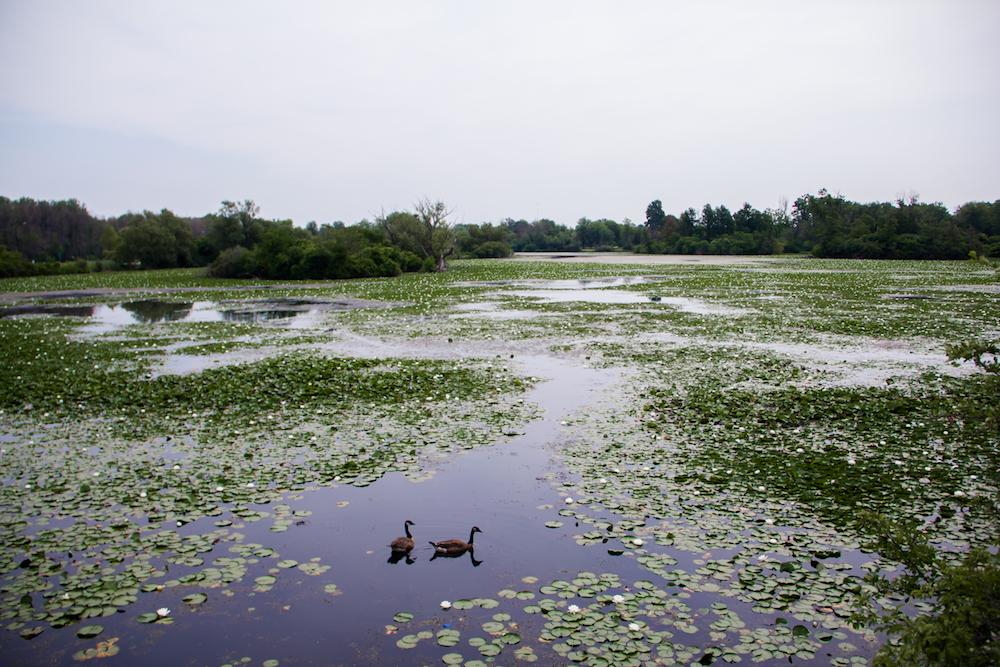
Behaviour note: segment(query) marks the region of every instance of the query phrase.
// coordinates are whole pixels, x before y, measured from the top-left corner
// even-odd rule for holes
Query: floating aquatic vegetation
[[[426,591],[428,613],[398,612],[389,644],[478,667],[490,659],[602,664],[817,661],[860,665],[877,640],[847,626],[854,590],[865,572],[893,567],[862,549],[849,521],[855,507],[869,507],[917,520],[940,546],[960,550],[975,542],[984,520],[970,501],[997,491],[995,442],[964,417],[964,401],[976,399],[977,383],[944,362],[943,344],[1000,329],[995,293],[978,290],[986,279],[957,263],[790,261],[754,268],[615,266],[461,261],[452,272],[267,292],[318,299],[340,294],[404,305],[329,314],[304,331],[257,323],[162,323],[87,334],[79,324],[53,318],[0,321],[4,392],[0,397],[0,615],[26,639],[50,628],[114,622],[114,614],[161,628],[193,612],[209,617],[217,600],[236,595],[276,595],[294,586],[350,608],[369,603],[329,581],[334,570],[308,553],[282,553],[312,516],[294,500],[305,488],[378,485],[389,472],[425,480],[439,464],[470,449],[503,443],[540,413],[516,399],[534,383],[511,373],[507,354],[529,349],[626,370],[612,398],[561,420],[560,473],[539,516],[557,548],[590,552],[603,569],[537,579],[518,575],[492,598],[464,598],[437,610],[441,592]],[[576,280],[603,276],[644,277],[639,282],[601,287],[626,291],[635,303],[548,302],[515,295],[517,279]],[[199,352],[240,362],[176,377],[162,376],[164,358]],[[166,279],[179,286],[220,286],[187,273],[100,276],[130,288]],[[379,351],[405,347],[406,355],[365,359],[329,354],[364,339]],[[31,287],[95,283],[91,277],[30,281]],[[252,295],[227,283],[212,298],[241,299]],[[467,317],[480,304],[515,317]],[[355,512],[346,496],[334,498],[329,512]],[[682,299],[695,299],[706,308],[682,310]],[[893,352],[861,359],[860,348]],[[165,602],[175,609],[164,617],[151,610]]]

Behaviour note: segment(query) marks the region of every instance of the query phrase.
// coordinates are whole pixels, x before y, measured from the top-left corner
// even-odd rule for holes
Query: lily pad
[[[82,627],[77,630],[77,637],[84,639],[89,639],[100,635],[104,631],[104,627],[99,625],[90,625]]]

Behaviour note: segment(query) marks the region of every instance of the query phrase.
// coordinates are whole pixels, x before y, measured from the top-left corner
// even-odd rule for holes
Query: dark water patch
[[[27,305],[23,306],[13,306],[0,310],[0,318],[31,315],[49,315],[59,317],[79,317],[84,318],[93,316],[96,307],[92,306],[64,306],[42,305]]]

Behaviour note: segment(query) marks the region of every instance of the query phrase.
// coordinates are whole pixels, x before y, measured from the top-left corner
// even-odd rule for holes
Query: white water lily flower
[[[964,497],[966,494],[962,491],[958,490],[960,491],[955,491],[954,494],[955,497]]]
[[[905,463],[901,460],[894,460],[894,464],[898,465],[902,465]]]
[[[179,470],[180,468],[179,464],[178,465],[173,466],[174,471],[175,470]]]
[[[855,465],[856,461],[857,460],[850,458],[852,459],[848,459],[847,462],[850,465]]]
[[[250,482],[246,484],[247,489],[248,488],[254,488],[255,486],[256,485],[252,482]]]
[[[640,630],[640,626],[636,623],[632,622],[634,623],[629,623],[628,627],[630,631],[638,631]]]
[[[170,613],[170,609],[165,607],[156,610],[157,615],[161,617],[165,617],[169,615]]]
[[[224,490],[225,489],[221,486],[217,486],[215,489],[215,490],[220,492]]]
[[[640,546],[643,544],[643,540],[637,538],[637,539],[634,540],[634,544],[638,546]]]
[[[775,524],[774,523],[774,520],[770,518],[767,518],[764,520],[766,524],[771,525]]]
[[[767,555],[761,554],[763,555],[758,556],[758,560],[764,562],[762,561],[767,561],[768,559]]]
[[[440,603],[441,608],[444,609],[448,609],[452,607],[452,603],[449,601],[445,600]]]
[[[759,485],[758,490],[762,492],[766,491],[766,487],[762,486],[760,486]]]
[[[567,611],[571,613],[577,613],[581,610],[580,607],[574,604],[572,604],[568,606]]]
[[[565,503],[568,504],[572,504],[574,501],[575,500],[571,497],[567,497],[565,500]]]
[[[620,604],[625,602],[625,597],[622,595],[618,594],[613,596],[612,601],[616,604]]]
[[[147,495],[147,493],[145,492],[140,492],[139,496],[145,498]]]

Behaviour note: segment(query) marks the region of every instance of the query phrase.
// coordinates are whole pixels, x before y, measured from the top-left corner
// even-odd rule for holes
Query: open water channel
[[[535,381],[521,400],[538,406],[540,418],[517,425],[490,447],[445,448],[414,477],[391,471],[367,485],[308,484],[254,509],[297,517],[283,532],[273,533],[270,521],[245,521],[228,511],[177,526],[179,536],[211,533],[220,518],[233,521],[216,532],[221,539],[203,558],[233,557],[230,538],[239,532],[238,545],[267,545],[259,554],[244,550],[248,575],[224,588],[175,586],[140,594],[141,612],[168,607],[172,624],[136,623],[136,604],[95,620],[104,627],[97,639],[77,639],[73,627],[46,631],[26,641],[12,630],[0,634],[0,663],[6,665],[137,664],[146,665],[273,665],[518,664],[563,665],[587,660],[585,653],[554,652],[551,639],[538,641],[547,630],[565,639],[558,620],[534,606],[544,599],[573,622],[582,619],[569,605],[620,613],[618,632],[640,644],[653,616],[660,616],[656,630],[672,629],[678,652],[629,652],[641,665],[723,663],[714,647],[742,642],[746,651],[726,653],[727,660],[766,665],[809,664],[866,665],[878,643],[873,635],[848,629],[841,610],[817,597],[820,612],[796,625],[796,637],[812,642],[793,646],[790,631],[779,641],[783,626],[799,623],[794,608],[776,620],[775,611],[697,579],[711,576],[713,562],[735,565],[793,554],[799,518],[793,504],[755,503],[737,496],[725,501],[734,515],[727,538],[699,551],[674,540],[657,508],[617,514],[585,496],[597,493],[563,462],[563,447],[586,447],[595,438],[594,415],[619,413],[618,424],[635,426],[622,401],[636,382],[636,369],[594,364],[582,350],[556,352],[547,342],[487,340],[454,344],[442,336],[385,338],[343,328],[321,347],[327,353],[357,357],[504,358],[518,374]],[[307,330],[328,327],[323,315],[332,308],[303,299],[278,304],[138,301],[120,304],[23,306],[0,317],[63,315],[88,318],[81,335],[106,335],[120,327],[176,321],[232,321]],[[657,284],[642,276],[590,281],[542,281],[496,284],[504,297],[548,302],[635,306],[680,311],[699,317],[738,316],[740,309],[681,296],[614,288]],[[675,524],[715,525],[708,514],[698,514],[697,496],[677,496],[672,471],[646,484],[621,476],[633,497],[661,496],[678,508]],[[272,353],[267,349],[192,356],[175,346],[157,373],[195,372],[234,360],[247,361]],[[538,313],[490,298],[457,306],[450,319],[477,318],[483,323],[534,318]],[[610,599],[655,588],[662,595],[657,613],[647,617]],[[836,549],[837,571],[860,577],[873,556],[854,548]],[[475,549],[454,557],[437,556],[428,541],[467,537],[475,525]],[[388,543],[401,534],[408,519],[417,546],[404,558],[393,558]],[[499,657],[480,651],[478,638],[510,640]],[[677,346],[683,339],[663,332],[646,335],[649,345]],[[803,355],[806,349],[759,341],[755,346]],[[650,567],[650,557],[669,563],[665,584]],[[170,564],[162,581],[189,573],[184,564]],[[194,591],[208,595],[204,603],[189,605],[181,600]],[[446,629],[461,635],[456,645],[436,641]],[[593,636],[569,643],[581,652],[594,645]],[[253,586],[267,572],[279,575],[272,586]],[[25,434],[6,433],[4,446],[15,447]],[[907,363],[942,365],[939,359],[912,358]],[[106,655],[98,641],[111,641],[118,649]],[[890,348],[876,364],[900,355]],[[600,664],[618,664],[605,651]],[[791,525],[775,524],[784,511]],[[751,544],[752,561],[740,542]],[[825,569],[812,560],[816,576]],[[749,654],[763,645],[771,652]]]

